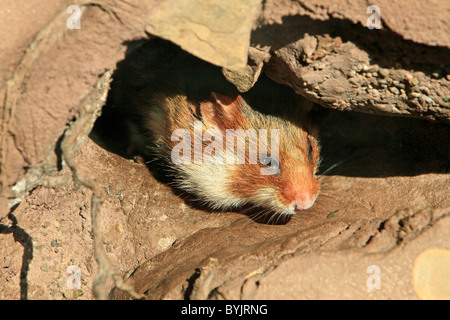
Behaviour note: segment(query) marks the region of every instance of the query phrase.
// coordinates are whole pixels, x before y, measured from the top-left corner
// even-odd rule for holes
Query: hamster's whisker
[[[263,217],[263,216],[267,214],[268,210],[265,208],[261,208],[261,210],[260,211],[250,215],[249,216],[250,219],[249,222],[251,221],[258,222],[259,219]]]
[[[277,220],[276,218],[275,224],[279,224],[281,218],[281,222],[284,223],[286,222],[286,218],[289,216],[287,215],[283,212],[280,212],[278,215]]]
[[[153,159],[151,160],[146,161],[143,163],[148,164],[158,161],[160,159]]]
[[[238,213],[245,214],[249,212],[249,211],[255,208],[255,206],[250,206],[252,207],[249,207],[245,209],[244,209]]]
[[[340,161],[339,161],[332,165],[322,173],[321,172],[321,176],[326,176],[327,172],[328,173],[345,162],[346,161],[349,159],[345,159]]]
[[[271,224],[271,222],[275,217],[279,217],[279,215],[283,212],[279,210],[275,212],[274,212],[269,219],[267,223],[267,224]],[[273,221],[274,226],[276,223],[276,221]]]
[[[240,213],[247,216],[249,218],[244,225],[244,226],[248,225],[252,220],[253,222],[253,217],[257,214],[261,213],[260,212],[248,214],[250,212],[256,208],[258,208],[258,206],[251,206],[239,212]]]
[[[258,218],[259,219],[267,213],[267,210],[265,208],[261,208],[261,210],[250,215],[249,217],[252,221],[257,222]]]

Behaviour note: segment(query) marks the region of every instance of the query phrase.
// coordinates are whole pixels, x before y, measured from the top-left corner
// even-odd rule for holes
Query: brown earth
[[[350,5],[337,1],[270,0],[238,29],[205,29],[211,8],[202,0],[191,1],[192,21],[180,19],[179,24],[158,25],[147,20],[173,16],[156,1],[50,1],[44,6],[32,0],[22,3],[7,0],[1,7],[0,89],[2,103],[0,158],[0,299],[93,299],[93,282],[101,267],[107,265],[152,299],[384,299],[450,298],[450,263],[447,255],[450,248],[450,130],[449,3],[441,0],[425,7],[419,0],[396,6],[387,1],[379,1],[383,30],[365,29],[367,1],[356,1]],[[346,160],[323,178],[323,189],[316,205],[305,213],[275,224],[257,223],[241,212],[213,212],[197,206],[161,181],[154,169],[140,158],[125,157],[104,140],[108,137],[90,133],[105,101],[116,66],[152,35],[164,37],[203,59],[224,67],[224,75],[242,91],[249,90],[261,73],[316,103],[313,119],[320,127],[324,161],[321,172],[342,160]],[[67,30],[67,7],[74,2],[83,8],[81,30]],[[238,40],[240,48],[250,45],[248,65],[231,49]],[[70,265],[80,269],[81,288],[71,287]],[[201,45],[218,48],[213,40],[222,33],[218,56],[201,49]],[[214,21],[227,25],[229,10],[223,7]],[[126,286],[108,276],[104,289]],[[182,43],[183,31],[203,41]],[[129,298],[129,293],[115,288],[114,298]],[[373,286],[373,270],[379,270],[380,287]],[[418,263],[418,257],[425,257],[427,263]]]

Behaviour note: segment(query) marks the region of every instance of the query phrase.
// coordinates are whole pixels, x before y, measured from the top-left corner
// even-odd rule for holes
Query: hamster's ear
[[[223,131],[227,129],[236,129],[241,128],[244,121],[243,114],[241,108],[243,101],[240,95],[232,97],[219,94],[212,91],[210,101],[205,101],[200,104],[200,109],[203,120],[205,124],[216,127]]]

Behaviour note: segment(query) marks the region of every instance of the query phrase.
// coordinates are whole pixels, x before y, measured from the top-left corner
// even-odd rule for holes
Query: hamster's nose
[[[303,194],[296,198],[294,202],[293,201],[293,206],[295,210],[296,211],[300,211],[308,209],[312,207],[317,197],[317,195],[315,194]]]
[[[286,204],[290,204],[290,208],[296,211],[306,210],[312,207],[318,195],[319,191],[319,186],[318,182],[312,174],[309,176],[302,176],[301,180],[294,181],[290,181],[282,191],[282,197],[286,200]]]

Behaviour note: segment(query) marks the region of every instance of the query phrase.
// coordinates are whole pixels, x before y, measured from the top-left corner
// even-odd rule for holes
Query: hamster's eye
[[[268,166],[272,168],[276,168],[277,169],[276,172],[277,174],[281,172],[279,167],[279,163],[277,159],[273,157],[269,156],[265,156],[267,157],[264,157],[260,160],[261,164],[267,165]]]
[[[279,163],[278,163],[277,159],[276,159],[273,157],[267,156],[261,159],[261,163],[267,165],[278,167],[279,167]]]

